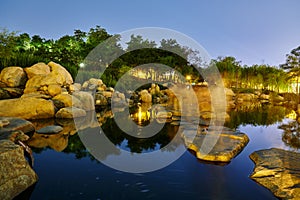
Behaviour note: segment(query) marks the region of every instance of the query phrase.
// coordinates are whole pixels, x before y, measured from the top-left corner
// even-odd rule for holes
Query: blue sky
[[[125,1],[109,0],[105,1],[97,0],[86,0],[82,1],[70,0],[50,0],[46,1],[40,0],[0,0],[0,27],[15,31],[26,32],[32,35],[37,34],[43,37],[56,39],[64,35],[73,33],[74,29],[80,29],[86,31],[98,24],[112,34],[123,32],[129,29],[145,27],[159,27],[173,29],[187,35],[195,40],[204,47],[213,58],[230,55],[235,57],[244,64],[250,65],[263,63],[273,65],[279,65],[285,61],[285,54],[289,53],[292,49],[300,45],[300,1],[296,0],[201,0],[143,0],[132,0]]]

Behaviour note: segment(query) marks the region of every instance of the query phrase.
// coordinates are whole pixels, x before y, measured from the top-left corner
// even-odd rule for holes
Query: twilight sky
[[[48,39],[52,38],[56,39],[67,34],[73,34],[74,28],[86,31],[98,24],[112,34],[123,32],[129,29],[145,27],[159,27],[172,29],[187,35],[195,40],[204,47],[213,58],[230,55],[235,57],[244,64],[250,65],[263,63],[277,66],[285,61],[285,54],[289,53],[293,48],[300,46],[300,0],[181,0],[108,0],[104,1],[98,0],[86,0],[82,1],[72,0],[0,0],[0,28],[6,28],[11,31],[27,32],[31,35],[36,34]]]

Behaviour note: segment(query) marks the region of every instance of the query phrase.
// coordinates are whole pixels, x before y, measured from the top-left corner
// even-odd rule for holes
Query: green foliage
[[[104,72],[101,77],[108,86],[114,86],[117,82],[127,71],[140,65],[152,63],[159,63],[171,67],[183,76],[190,75],[193,82],[204,81],[198,70],[204,73],[210,73],[208,68],[195,68],[203,65],[199,52],[182,46],[173,39],[162,39],[159,44],[153,41],[146,39],[139,35],[132,35],[125,50],[120,44],[120,35],[110,35],[103,27],[97,26],[86,32],[79,30],[74,30],[74,35],[66,35],[56,40],[42,38],[38,35],[31,36],[26,33],[19,34],[3,29],[0,33],[0,71],[5,67],[12,66],[28,67],[38,62],[46,62],[53,61],[59,63],[67,69],[75,80],[81,82],[90,76],[100,78],[100,71]],[[287,54],[287,59],[285,64],[281,65],[281,69],[266,65],[241,66],[241,62],[232,57],[219,57],[215,62],[226,86],[231,88],[269,90],[280,92],[284,92],[289,90],[289,83],[293,82],[297,82],[300,75],[300,47],[292,50],[290,54]],[[159,69],[159,65],[154,65],[148,71],[144,71],[147,77],[155,81],[160,77],[165,76]],[[79,65],[84,61],[86,65],[84,72],[78,73]],[[174,76],[169,76],[169,80],[174,79]],[[126,81],[134,83],[134,79]],[[84,60],[89,55],[90,60]],[[101,58],[98,56],[101,51]],[[283,70],[288,70],[287,73]]]
[[[289,89],[289,85],[287,83],[288,79],[288,75],[281,69],[267,65],[263,65],[243,66],[232,57],[226,57],[224,58],[219,58],[215,61],[218,68],[222,76],[225,83],[225,86],[243,89],[253,89],[270,90],[279,92],[282,91],[286,91]]]

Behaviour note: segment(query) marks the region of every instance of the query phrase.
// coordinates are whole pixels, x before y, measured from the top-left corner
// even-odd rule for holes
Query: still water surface
[[[286,117],[291,112],[282,107],[261,106],[249,109],[237,109],[231,113],[231,121],[226,126],[237,129],[247,134],[250,141],[242,152],[228,164],[223,166],[205,163],[198,160],[191,152],[187,151],[177,160],[169,166],[154,172],[139,174],[134,174],[122,172],[109,168],[93,158],[84,147],[77,134],[69,137],[68,146],[64,151],[58,152],[50,148],[34,149],[35,164],[34,168],[40,179],[33,189],[30,199],[34,200],[47,199],[141,199],[276,199],[270,192],[253,181],[248,177],[253,172],[254,164],[248,157],[253,151],[275,147],[299,152],[297,132],[291,135],[291,130],[283,130],[279,126],[283,124],[288,124],[294,121]],[[113,132],[112,136],[108,136],[118,147],[134,152],[154,151],[167,144],[172,136],[172,131],[177,130],[175,125],[167,124],[159,135],[155,136],[152,140],[139,143],[129,136],[125,134],[119,129],[112,118],[106,121],[101,128]],[[291,126],[284,126],[285,129],[291,128]]]

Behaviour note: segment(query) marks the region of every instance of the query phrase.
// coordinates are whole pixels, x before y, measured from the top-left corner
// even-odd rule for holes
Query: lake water
[[[61,153],[50,148],[34,148],[35,170],[39,176],[39,180],[36,185],[27,191],[28,198],[33,200],[62,199],[147,199],[243,199],[276,199],[268,190],[254,182],[249,177],[253,170],[254,165],[249,156],[253,151],[275,147],[299,152],[299,135],[294,130],[297,124],[292,124],[295,120],[289,119],[291,111],[282,107],[276,107],[266,105],[242,107],[231,112],[231,120],[225,125],[231,128],[235,128],[247,134],[250,141],[243,151],[227,165],[215,165],[199,161],[191,152],[187,151],[177,160],[165,168],[152,172],[135,174],[123,172],[110,168],[95,159],[85,148],[77,134],[68,137],[68,145]],[[124,133],[117,127],[112,118],[108,118],[103,124],[102,127],[109,139],[120,148],[133,152],[141,152],[154,151],[168,144],[176,129],[176,125],[167,124],[161,132],[148,141],[135,139]],[[280,128],[281,124],[291,124],[284,126]],[[95,129],[88,129],[92,132]]]

